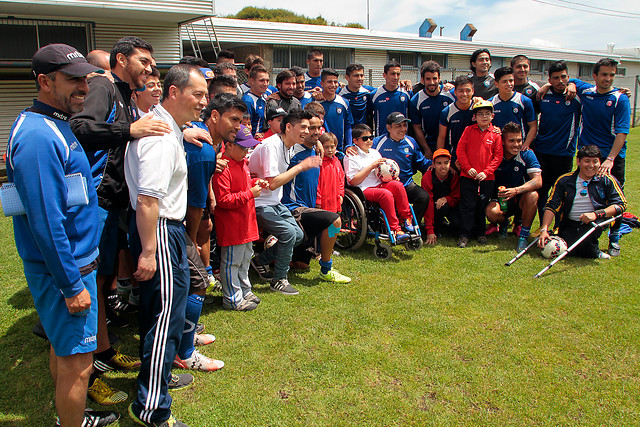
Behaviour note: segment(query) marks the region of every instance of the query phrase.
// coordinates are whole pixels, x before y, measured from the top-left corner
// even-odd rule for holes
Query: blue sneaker
[[[412,220],[410,219],[406,219],[402,227],[403,229],[409,233],[414,233],[415,231],[415,229],[412,223]]]
[[[517,251],[520,252],[526,249],[528,245],[528,243],[527,239],[523,237],[519,237],[518,239],[517,246]]]

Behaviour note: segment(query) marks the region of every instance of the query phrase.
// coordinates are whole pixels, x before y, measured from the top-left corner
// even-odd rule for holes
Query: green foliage
[[[349,23],[345,25],[337,24],[334,22],[329,23],[320,15],[315,18],[311,18],[303,15],[299,15],[291,11],[284,9],[272,9],[247,6],[234,15],[228,15],[227,18],[262,21],[294,23],[327,26],[341,26],[355,28],[365,28],[361,25],[356,23]]]

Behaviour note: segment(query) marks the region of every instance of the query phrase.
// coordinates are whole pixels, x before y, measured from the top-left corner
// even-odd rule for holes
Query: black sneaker
[[[40,319],[38,319],[38,321],[36,325],[32,328],[32,332],[37,336],[46,340],[48,340],[48,338],[42,324]]]
[[[94,411],[93,409],[87,408],[85,411],[85,416],[83,421],[81,425],[83,427],[91,427],[106,426],[111,424],[119,420],[120,416],[119,412],[105,411]],[[58,417],[55,426],[61,426],[60,421]]]
[[[168,385],[169,390],[178,390],[190,387],[194,381],[194,375],[187,373],[179,374],[175,374],[171,373],[171,378]]]
[[[276,281],[272,281],[270,288],[273,291],[279,292],[285,295],[297,295],[300,293],[288,282],[287,278],[283,278]]]
[[[271,280],[274,278],[273,274],[270,270],[269,266],[267,265],[258,264],[255,257],[253,257],[250,262],[252,267],[257,273],[261,279],[267,281],[267,280]]]
[[[468,244],[470,238],[463,236],[459,238],[457,245],[460,248],[466,248]]]

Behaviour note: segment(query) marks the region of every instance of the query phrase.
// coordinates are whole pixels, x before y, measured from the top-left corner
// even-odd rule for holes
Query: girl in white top
[[[345,172],[348,184],[362,188],[366,200],[378,203],[386,215],[391,229],[395,234],[396,240],[400,242],[411,237],[402,230],[413,231],[411,211],[404,186],[397,179],[384,183],[378,178],[375,172],[376,168],[385,161],[377,150],[371,148],[373,141],[372,131],[369,126],[361,124],[354,126],[352,133],[353,141],[357,148],[357,154],[344,157]],[[402,229],[396,213],[396,209],[402,221]]]

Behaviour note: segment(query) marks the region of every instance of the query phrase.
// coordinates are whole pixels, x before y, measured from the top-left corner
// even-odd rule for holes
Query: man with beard
[[[118,249],[124,246],[119,228],[121,213],[128,208],[128,192],[124,175],[124,155],[127,144],[131,139],[154,135],[162,135],[171,131],[169,125],[151,115],[138,120],[137,107],[132,101],[132,91],[143,88],[147,77],[151,72],[153,47],[138,37],[127,36],[117,41],[110,52],[110,64],[115,83],[103,77],[94,77],[89,82],[90,92],[86,98],[84,110],[71,118],[71,128],[86,152],[91,168],[93,183],[97,191],[99,208],[98,225],[100,237],[100,259],[97,273],[98,299],[98,332],[94,366],[96,370],[89,381],[89,397],[101,404],[116,404],[127,399],[126,393],[111,389],[98,377],[101,373],[111,370],[130,370],[140,365],[138,360],[118,352],[109,343],[103,292],[103,288],[113,281],[116,270]]]
[[[425,89],[417,93],[412,97],[409,106],[409,114],[415,134],[415,138],[427,158],[431,158],[432,154],[437,149],[437,144],[439,128],[439,121],[442,110],[455,101],[454,97],[447,91],[440,90],[440,67],[438,63],[434,61],[426,61],[421,68],[421,81]]]
[[[62,44],[51,44],[37,51],[32,60],[32,70],[38,92],[34,105],[20,114],[11,130],[7,153],[7,178],[14,186],[26,212],[13,218],[16,246],[23,261],[25,276],[37,311],[50,342],[50,369],[56,392],[55,404],[61,425],[106,425],[120,418],[116,413],[85,412],[87,390],[96,342],[98,309],[97,305],[96,274],[99,235],[95,220],[98,210],[96,191],[91,185],[85,187],[85,202],[73,206],[68,203],[68,186],[70,175],[80,175],[83,180],[91,181],[90,167],[85,154],[72,132],[68,122],[70,115],[82,111],[88,89],[86,74],[102,71],[97,67],[90,65],[75,48]]]
[[[296,87],[296,74],[289,70],[285,70],[276,75],[276,84],[277,92],[269,96],[265,110],[266,111],[272,108],[282,107],[287,113],[291,110],[296,108],[300,109],[302,106],[299,100],[294,95]]]

